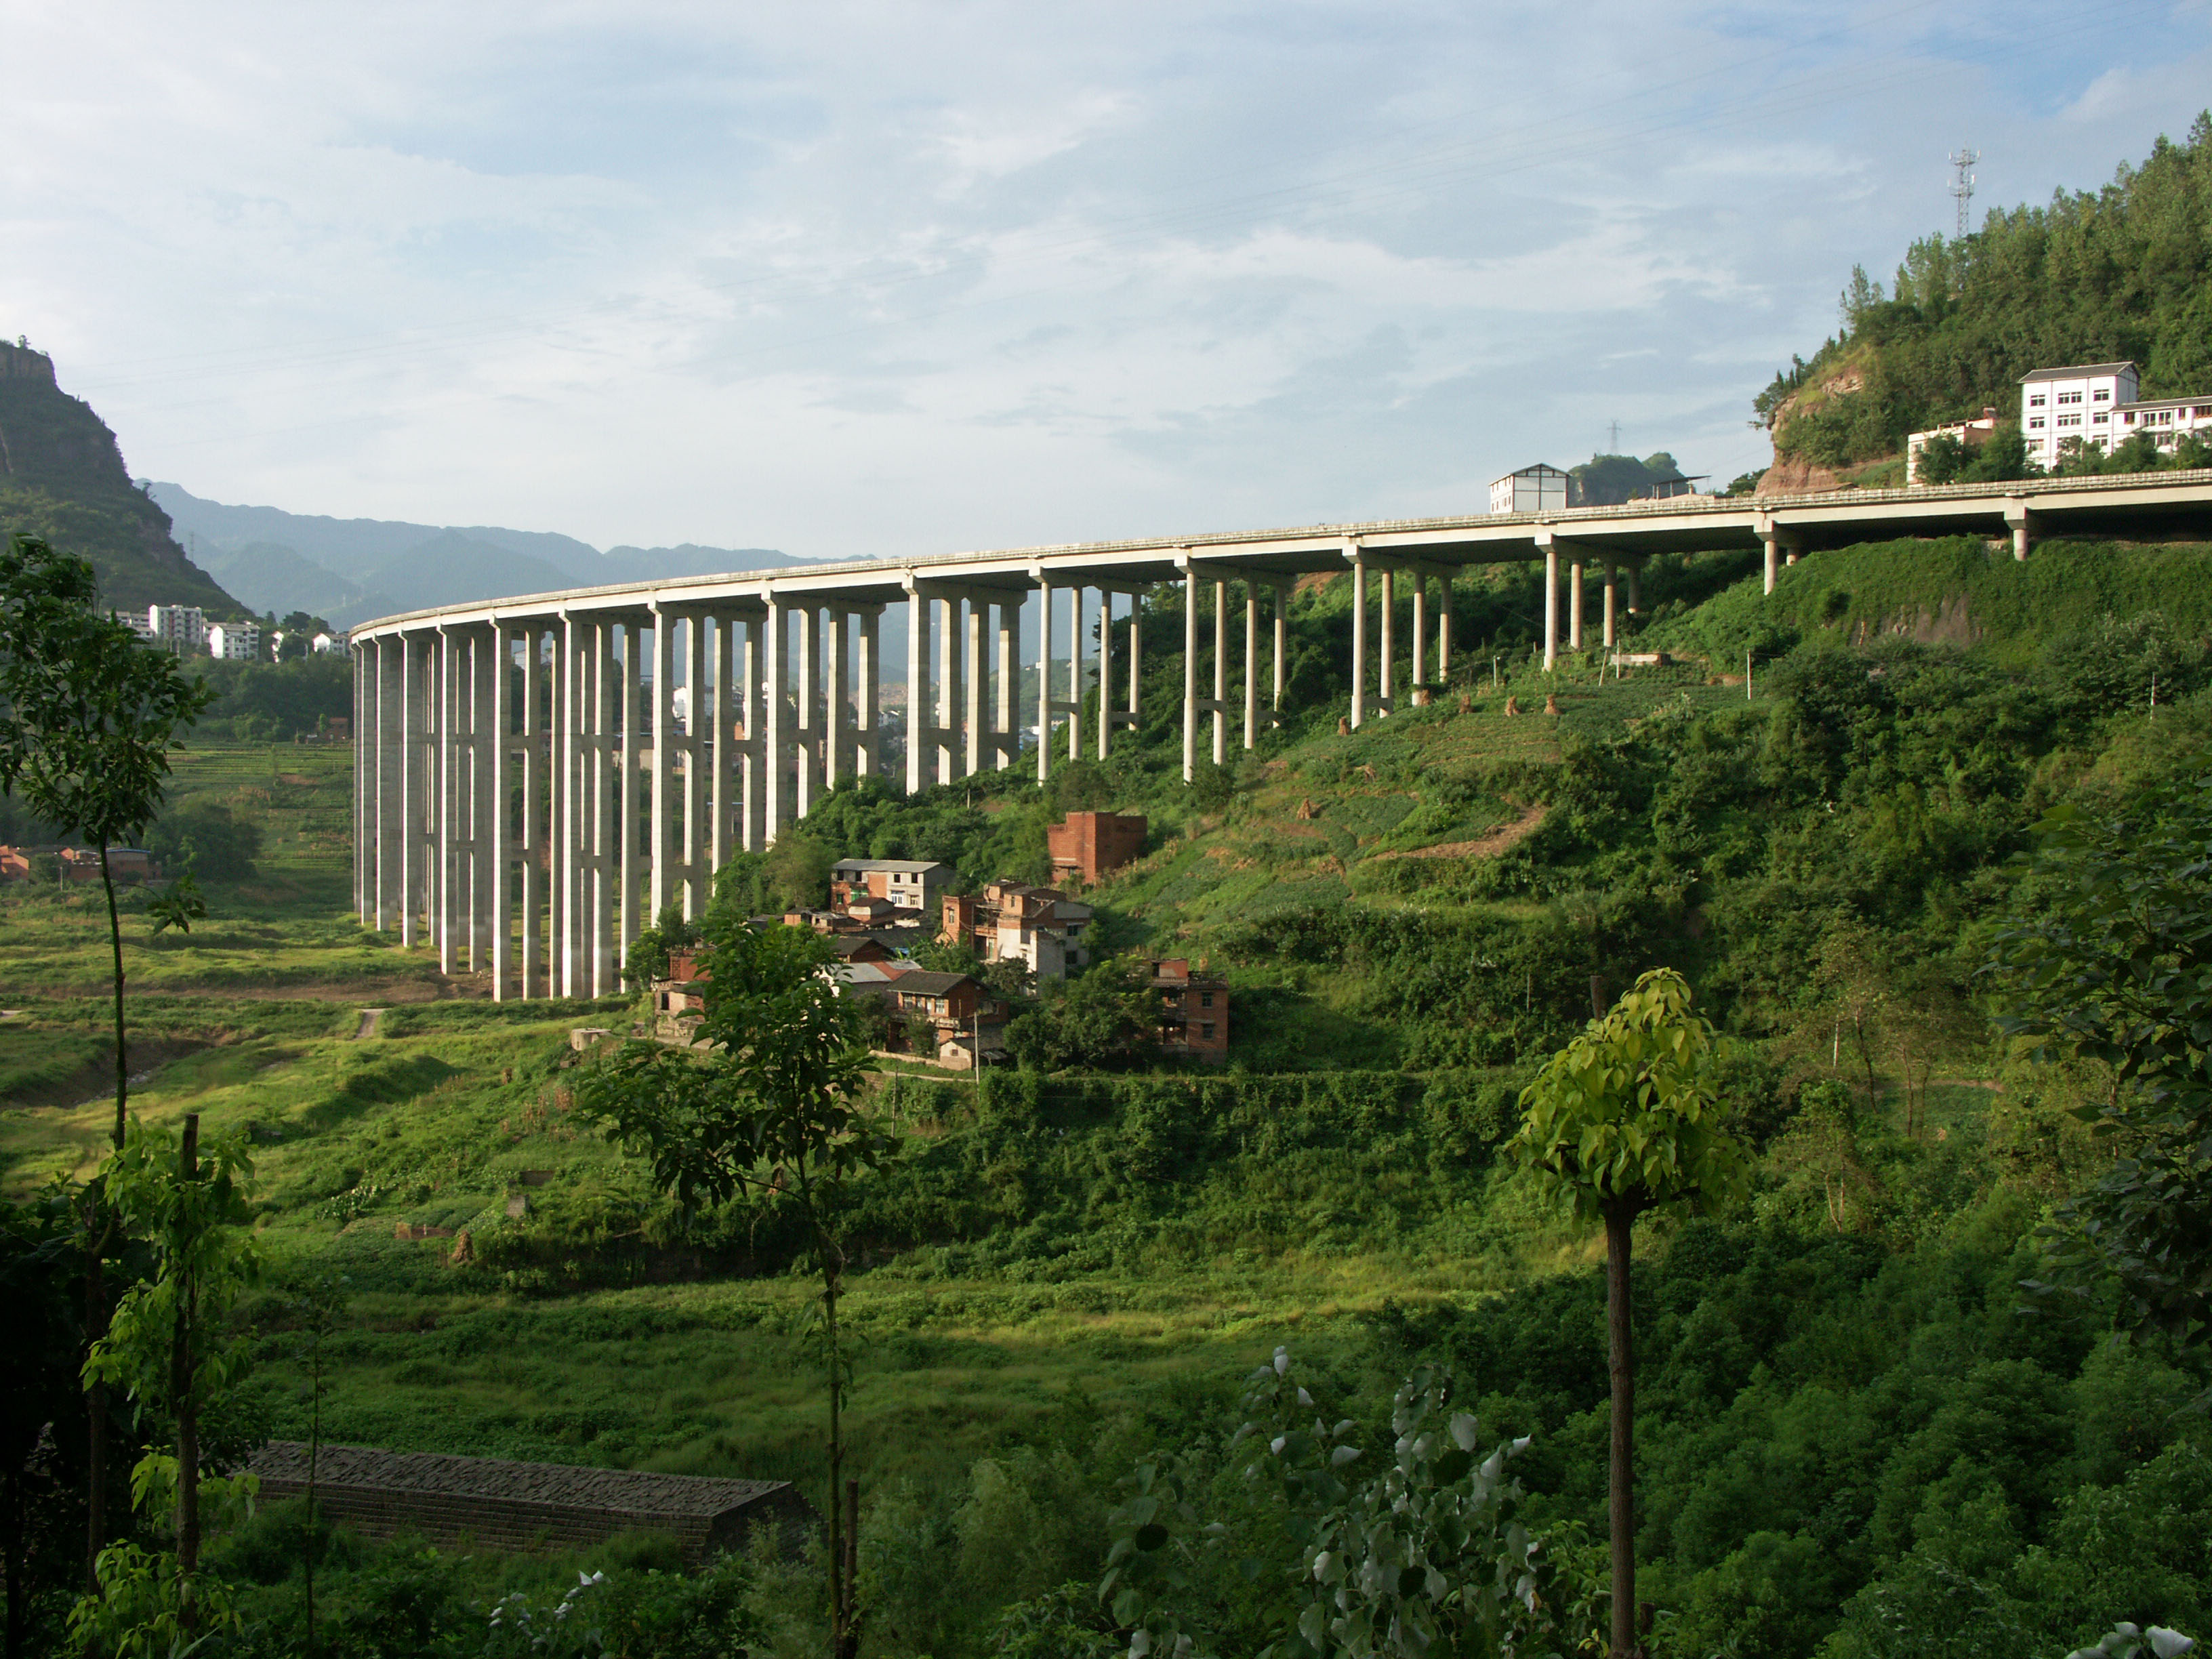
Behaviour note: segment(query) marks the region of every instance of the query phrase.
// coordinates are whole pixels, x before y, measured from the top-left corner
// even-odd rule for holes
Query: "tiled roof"
[[[916,971],[900,975],[896,981],[896,988],[902,994],[940,995],[948,993],[956,987],[970,980],[966,974]]]
[[[2021,377],[2021,384],[2060,380],[2115,374],[2136,368],[2132,360],[2039,369]]]
[[[604,1509],[630,1513],[712,1516],[750,1504],[787,1485],[784,1482],[698,1477],[431,1454],[412,1454],[343,1445],[324,1445],[316,1460],[318,1486],[421,1492]],[[248,1466],[266,1480],[305,1481],[309,1449],[302,1443],[271,1442],[254,1455]]]

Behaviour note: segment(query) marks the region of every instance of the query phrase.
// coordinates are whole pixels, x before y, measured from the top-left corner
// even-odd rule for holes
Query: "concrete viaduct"
[[[830,788],[878,770],[879,627],[886,608],[902,608],[908,679],[905,786],[910,792],[1012,763],[1024,746],[1015,701],[1022,607],[1041,606],[1034,753],[1043,780],[1063,722],[1068,756],[1081,756],[1084,688],[1098,686],[1094,752],[1139,718],[1142,592],[1180,582],[1184,592],[1183,774],[1191,777],[1206,721],[1212,760],[1225,762],[1232,716],[1248,750],[1282,700],[1287,603],[1300,576],[1350,570],[1354,589],[1351,725],[1389,714],[1395,702],[1395,602],[1411,588],[1413,679],[1449,672],[1455,574],[1471,565],[1544,561],[1546,668],[1559,649],[1615,642],[1620,586],[1632,612],[1641,565],[1655,553],[1763,547],[1767,592],[1782,564],[1820,548],[1884,538],[1965,533],[2009,540],[2017,558],[2048,534],[2148,538],[2212,526],[2212,471],[1760,498],[1701,496],[1528,514],[1432,518],[848,562],[573,590],[395,616],[355,628],[356,894],[362,924],[435,942],[442,971],[488,973],[497,997],[611,994],[629,940],[668,902],[703,909],[714,872],[736,851],[763,848]],[[1199,684],[1200,590],[1213,588],[1212,684]],[[1242,704],[1231,701],[1232,585],[1243,596]],[[1085,591],[1100,595],[1097,660],[1085,669]],[[1602,586],[1596,629],[1585,624],[1586,587],[1594,572]],[[1065,624],[1066,652],[1054,666],[1052,637]],[[1115,595],[1132,598],[1126,618],[1110,617]]]

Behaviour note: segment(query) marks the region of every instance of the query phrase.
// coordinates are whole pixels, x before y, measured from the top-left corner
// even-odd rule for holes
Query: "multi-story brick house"
[[[1225,1064],[1228,1057],[1230,996],[1227,980],[1200,969],[1194,972],[1187,958],[1170,958],[1152,961],[1152,985],[1161,1001],[1159,1041],[1163,1053],[1170,1057],[1194,1058],[1208,1064]]]
[[[976,894],[948,896],[941,902],[940,940],[971,945],[983,962],[1021,961],[1038,981],[1063,978],[1068,967],[1086,967],[1091,957],[1085,942],[1093,909],[1056,890],[1000,879]]]
[[[957,876],[952,866],[935,860],[851,858],[840,860],[832,867],[831,882],[835,902],[842,905],[857,898],[872,897],[886,900],[900,909],[928,911],[934,908],[942,892]]]

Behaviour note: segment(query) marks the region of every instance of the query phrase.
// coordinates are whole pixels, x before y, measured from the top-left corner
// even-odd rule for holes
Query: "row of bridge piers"
[[[696,604],[648,597],[634,607],[564,607],[507,618],[434,620],[380,631],[356,643],[356,895],[362,924],[435,945],[442,971],[487,974],[498,994],[594,996],[613,993],[629,942],[669,903],[696,915],[708,904],[714,874],[736,852],[763,850],[842,784],[883,774],[882,618],[895,601],[782,593],[769,577],[755,594]],[[1103,757],[1144,716],[1145,597],[1157,583],[987,585],[905,578],[904,786],[910,793],[1031,759],[1042,781],[1056,758]],[[1294,575],[1183,559],[1183,775],[1254,746],[1282,711]],[[1400,612],[1410,609],[1412,690],[1433,690],[1452,665],[1453,568],[1347,547],[1353,600],[1350,725],[1361,726],[1401,706]],[[1547,550],[1547,623],[1553,643],[1583,648],[1583,560],[1565,544]],[[1636,567],[1604,562],[1603,639],[1615,640],[1615,570],[1625,568],[1633,610]],[[1559,576],[1563,551],[1571,574],[1563,628]]]

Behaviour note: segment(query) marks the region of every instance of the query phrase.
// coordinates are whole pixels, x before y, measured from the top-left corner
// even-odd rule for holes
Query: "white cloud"
[[[576,1],[552,9],[118,3],[69,9],[0,0],[10,52],[10,144],[0,152],[0,228],[12,250],[5,333],[29,332],[118,429],[134,468],[216,496],[319,511],[559,528],[598,541],[766,544],[824,556],[1466,506],[1503,465],[1587,453],[1617,416],[1623,445],[1729,477],[1760,454],[1741,416],[1777,364],[1819,343],[1853,262],[1883,273],[1912,237],[1948,223],[1943,156],[1970,128],[1984,153],[1982,204],[2096,184],[2203,101],[2204,15],[2124,6],[2092,20],[2050,3],[1991,32],[1925,7],[1844,15],[1757,2],[1729,12],[1607,0],[1569,12],[1394,3],[1041,8],[971,0],[924,9],[844,0],[804,7]]]

